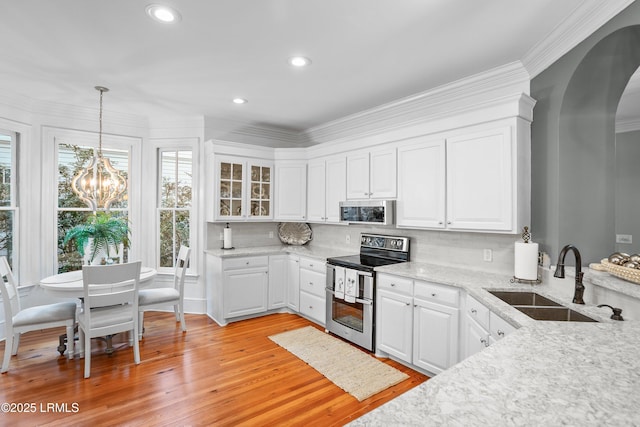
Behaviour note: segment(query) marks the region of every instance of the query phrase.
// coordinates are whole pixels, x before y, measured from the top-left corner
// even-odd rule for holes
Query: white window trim
[[[159,213],[160,187],[159,183],[160,171],[160,153],[170,151],[191,151],[192,155],[192,199],[190,211],[190,235],[189,239],[191,251],[191,255],[187,275],[196,275],[198,270],[199,257],[197,255],[201,246],[201,233],[199,206],[199,188],[200,183],[199,179],[200,175],[199,164],[199,138],[195,137],[186,137],[183,138],[152,139],[150,146],[154,153],[155,158],[153,175],[155,178],[154,206],[155,210],[153,229],[155,254],[153,258],[155,267],[159,274],[173,274],[174,268],[160,267],[158,265],[160,250],[160,241],[158,232],[159,226]]]
[[[20,170],[18,150],[20,145],[19,142],[21,135],[16,131],[0,127],[0,132],[11,137],[11,173],[10,177],[11,187],[10,196],[11,202],[11,206],[0,206],[0,211],[13,211],[13,238],[12,242],[13,248],[13,258],[11,261],[13,264],[13,273],[17,282],[20,283],[20,247],[20,222],[19,199],[20,194],[19,187],[20,180],[19,179]]]
[[[98,146],[98,136],[96,132],[92,132],[45,127],[43,131],[43,141],[46,141],[43,148],[43,188],[42,221],[44,254],[43,258],[44,270],[46,274],[57,274],[57,224],[58,202],[57,198],[58,160],[58,143],[86,146]],[[131,225],[132,238],[129,258],[133,260],[141,258],[140,251],[142,239],[137,231],[142,217],[140,197],[141,191],[141,138],[133,136],[118,136],[103,133],[103,147],[124,150],[129,150],[130,155],[128,177],[129,175],[129,201],[128,212]]]

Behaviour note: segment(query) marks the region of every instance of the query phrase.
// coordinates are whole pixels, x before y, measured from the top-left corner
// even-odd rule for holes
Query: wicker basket
[[[602,259],[601,262],[606,268],[609,273],[615,276],[628,281],[638,284],[640,284],[640,269],[635,269],[617,265],[609,262],[608,259]]]

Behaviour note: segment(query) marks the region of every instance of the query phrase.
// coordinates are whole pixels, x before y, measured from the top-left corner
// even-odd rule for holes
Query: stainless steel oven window
[[[349,303],[345,301],[337,299],[334,296],[332,304],[332,317],[334,321],[359,332],[364,332],[364,308],[363,304],[358,302],[354,303]]]

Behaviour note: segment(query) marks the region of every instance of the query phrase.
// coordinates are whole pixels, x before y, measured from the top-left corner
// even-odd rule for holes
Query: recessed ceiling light
[[[244,104],[248,102],[246,99],[242,98],[234,98],[233,101],[236,104]]]
[[[159,22],[166,23],[174,23],[180,21],[181,17],[180,13],[176,10],[170,7],[162,5],[156,4],[150,4],[145,9],[147,14],[153,19]]]
[[[307,66],[311,64],[311,60],[308,58],[301,56],[296,56],[289,58],[289,60],[288,61],[290,65],[297,67],[303,67]]]

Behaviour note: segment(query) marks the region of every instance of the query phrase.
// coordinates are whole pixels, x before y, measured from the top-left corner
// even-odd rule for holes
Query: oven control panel
[[[383,249],[387,250],[408,252],[409,238],[407,237],[390,236],[367,234],[361,234],[361,247]]]

